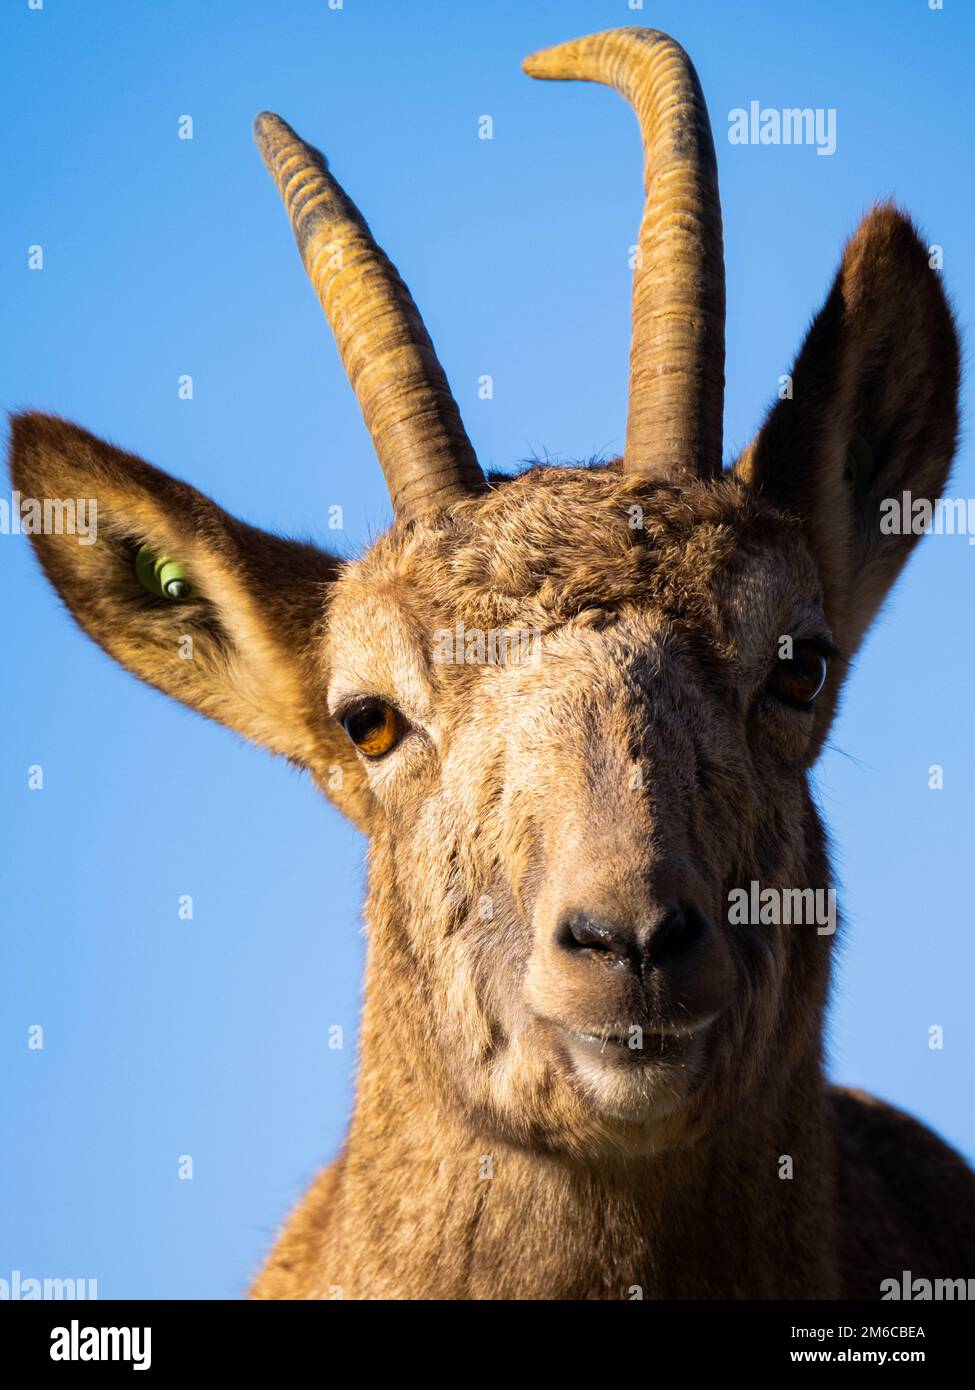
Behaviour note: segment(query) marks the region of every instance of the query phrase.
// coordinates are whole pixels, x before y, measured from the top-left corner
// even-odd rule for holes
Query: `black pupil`
[[[783,661],[780,684],[783,693],[787,697],[799,703],[808,703],[814,699],[822,687],[827,669],[827,662],[823,653],[815,648],[809,647],[797,646],[792,658]]]
[[[358,707],[348,714],[344,721],[346,730],[350,738],[356,743],[364,742],[381,730],[385,722],[385,712],[383,706],[376,704],[369,704]]]

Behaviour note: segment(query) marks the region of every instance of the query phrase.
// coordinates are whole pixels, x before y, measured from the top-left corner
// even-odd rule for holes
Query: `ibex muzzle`
[[[701,797],[689,785],[702,758],[711,763],[719,756],[690,733],[685,713],[701,698],[668,651],[666,633],[603,615],[596,630],[575,634],[573,658],[559,661],[555,640],[552,668],[544,675],[548,691],[532,722],[557,730],[557,747],[531,739],[516,743],[507,780],[521,789],[525,837],[536,846],[523,892],[533,937],[524,981],[527,1005],[548,1029],[546,1044],[559,1053],[567,1074],[583,1078],[591,1104],[622,1114],[628,1093],[632,1115],[646,1117],[684,1097],[706,1068],[709,1029],[733,1003],[736,970],[728,943],[726,885],[713,860],[713,835],[701,834]],[[574,717],[568,712],[584,669],[585,707]]]

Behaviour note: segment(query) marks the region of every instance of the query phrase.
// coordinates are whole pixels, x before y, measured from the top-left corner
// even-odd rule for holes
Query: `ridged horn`
[[[707,478],[721,470],[724,379],[724,332],[725,294],[721,220],[715,154],[707,111],[697,75],[685,51],[667,34],[642,27],[607,31],[541,51],[524,60],[524,70],[535,78],[588,80],[609,85],[626,98],[638,115],[644,147],[645,208],[640,228],[638,262],[634,273],[629,401],[624,467],[648,476],[668,476],[684,472]]]
[[[484,486],[484,480],[443,371],[415,303],[396,270],[374,240],[363,217],[330,172],[324,155],[301,140],[288,124],[272,112],[262,112],[255,120],[255,138],[286,206],[302,260],[327,317],[382,468],[397,516],[409,518],[438,511]]]

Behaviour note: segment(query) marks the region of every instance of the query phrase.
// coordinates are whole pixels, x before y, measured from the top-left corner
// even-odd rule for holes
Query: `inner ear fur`
[[[799,517],[821,573],[829,622],[842,655],[850,658],[919,537],[881,532],[881,502],[906,492],[932,502],[944,493],[958,432],[959,343],[939,272],[929,265],[929,253],[909,219],[891,205],[881,205],[866,216],[848,244],[828,298],[815,319],[792,371],[792,398],[776,402],[756,438],[735,465],[737,473],[783,509]]]
[[[81,627],[128,670],[154,687],[309,770],[328,795],[362,827],[368,818],[368,796],[361,767],[341,731],[328,719],[324,704],[325,673],[317,666],[330,591],[340,562],[315,546],[274,536],[238,521],[192,487],[59,418],[29,412],[11,419],[10,471],[13,486],[26,499],[89,499],[97,505],[97,540],[81,545],[78,535],[37,533],[30,537],[44,571]],[[135,555],[143,544],[186,565],[194,597],[175,602],[149,593],[136,576]]]

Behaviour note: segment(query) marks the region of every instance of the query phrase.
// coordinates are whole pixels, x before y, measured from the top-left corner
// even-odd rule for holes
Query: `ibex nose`
[[[556,930],[556,944],[562,950],[573,954],[588,953],[594,957],[602,957],[627,969],[643,980],[652,968],[665,974],[678,973],[691,962],[713,933],[706,919],[695,909],[671,905],[649,920],[624,927],[583,910],[571,910],[563,915]]]

